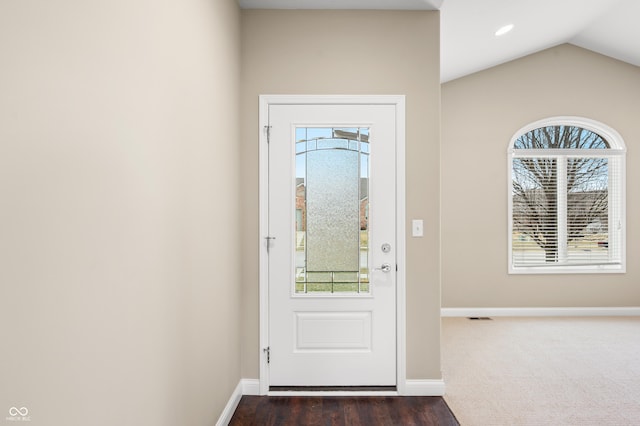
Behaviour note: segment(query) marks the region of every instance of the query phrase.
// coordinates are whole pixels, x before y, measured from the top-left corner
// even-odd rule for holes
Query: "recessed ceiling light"
[[[506,34],[511,31],[514,27],[514,24],[509,24],[500,28],[495,32],[495,36],[501,36]]]

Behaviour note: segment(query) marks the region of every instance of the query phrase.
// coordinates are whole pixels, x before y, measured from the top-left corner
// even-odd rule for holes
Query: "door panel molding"
[[[405,236],[405,97],[400,95],[262,95],[259,98],[259,245],[259,297],[260,315],[260,395],[269,394],[269,374],[268,361],[269,327],[268,266],[268,224],[269,200],[268,187],[269,171],[268,145],[269,105],[395,105],[396,117],[396,227],[397,242],[396,309],[396,372],[397,394],[404,395],[407,387],[406,378],[406,337]]]

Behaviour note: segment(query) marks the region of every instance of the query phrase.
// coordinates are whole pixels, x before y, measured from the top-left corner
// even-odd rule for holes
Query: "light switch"
[[[423,237],[424,232],[423,225],[423,220],[412,220],[412,236],[415,237]]]

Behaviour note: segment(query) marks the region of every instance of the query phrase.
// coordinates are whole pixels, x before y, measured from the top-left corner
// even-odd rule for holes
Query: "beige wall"
[[[439,357],[439,319],[440,297],[439,272],[439,105],[439,12],[321,11],[270,11],[244,10],[242,14],[242,68],[241,129],[243,169],[242,191],[243,219],[243,302],[242,375],[248,378],[259,378],[259,359],[258,204],[258,95],[264,94],[406,94],[407,122],[406,159],[407,196],[407,219],[420,218],[425,219],[425,237],[420,239],[407,236],[407,378],[412,379],[441,379]]]
[[[563,45],[481,72],[444,84],[442,88],[442,275],[443,307],[581,307],[640,306],[640,266],[637,261],[637,254],[640,247],[639,194],[634,185],[640,181],[640,69],[571,45]],[[615,129],[622,135],[628,149],[627,164],[627,274],[563,275],[507,275],[507,148],[511,138],[522,126],[543,118],[562,115],[581,116],[599,121]]]
[[[240,377],[238,171],[238,86],[240,39],[240,14],[235,1],[186,0],[171,2],[114,0],[0,1],[0,418],[5,419],[11,406],[28,407],[32,425],[199,425],[214,425]]]

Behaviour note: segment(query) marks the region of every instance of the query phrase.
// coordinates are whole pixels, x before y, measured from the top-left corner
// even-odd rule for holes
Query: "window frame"
[[[508,149],[507,164],[508,234],[508,274],[559,274],[626,273],[626,149],[623,139],[619,133],[610,127],[597,121],[583,117],[565,116],[547,118],[528,124],[516,132],[511,139]],[[619,157],[619,179],[615,181],[620,188],[616,188],[620,198],[619,212],[615,212],[619,217],[621,229],[619,239],[620,263],[592,265],[564,264],[525,266],[513,266],[513,174],[513,159],[517,156],[516,152],[522,155],[534,153],[538,156],[546,156],[558,158],[566,158],[572,155],[600,157]],[[571,126],[583,128],[599,135],[609,143],[607,154],[603,155],[602,150],[568,149],[514,149],[515,141],[525,134],[536,129],[550,126]]]

